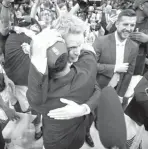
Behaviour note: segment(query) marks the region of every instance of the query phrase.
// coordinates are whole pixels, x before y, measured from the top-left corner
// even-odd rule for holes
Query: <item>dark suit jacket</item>
[[[101,88],[103,88],[108,85],[108,84],[114,73],[114,71],[116,60],[116,47],[115,34],[114,33],[101,37],[94,42],[94,48],[97,54],[98,68],[97,80]],[[120,79],[117,86],[117,89],[116,89],[119,96],[123,97],[127,89],[134,71],[137,54],[138,50],[138,46],[136,43],[129,39],[127,39],[125,47],[124,58],[124,63],[129,63],[129,68],[127,72],[128,73],[121,73],[120,75]]]
[[[50,91],[49,84],[49,79],[47,74],[42,75],[42,74],[37,71],[33,64],[31,64],[28,79],[28,87],[27,96],[30,103],[38,112],[43,114],[41,109],[39,108],[41,104],[46,103],[49,89]],[[94,79],[96,72],[97,74],[96,61],[95,63],[94,58],[91,59],[92,56],[88,56],[89,57],[84,60],[86,61],[83,61],[84,54],[83,53],[79,60],[81,61],[81,64],[78,60],[78,62],[74,64],[74,70],[72,67],[72,70],[77,71],[78,71],[77,69],[75,70],[75,67],[84,72],[85,74],[85,76],[89,77],[92,82],[93,80],[94,86],[93,93],[87,101],[87,98],[85,103],[90,107],[91,111],[93,111],[97,106],[99,101],[99,99],[98,101],[100,94],[101,90],[96,80],[94,84]],[[76,81],[80,83],[80,87],[82,87],[81,84],[85,83],[80,81],[84,81],[83,79],[79,80],[80,76],[80,75],[75,79],[77,79]],[[73,82],[69,85],[71,85],[70,91],[71,90],[75,91],[76,86],[75,85]],[[80,92],[80,93],[83,97],[86,91],[85,89],[84,94]],[[67,82],[63,82],[63,88],[66,83]],[[66,96],[67,95],[62,95],[61,98],[64,96]],[[69,80],[69,82],[71,81],[75,81],[73,80]],[[80,105],[82,101],[79,101]],[[47,114],[49,110],[46,112],[45,113]],[[84,74],[81,74],[82,77]],[[83,66],[85,63],[85,67]],[[89,86],[86,87],[89,88]],[[83,69],[81,68],[84,67]],[[87,83],[89,82],[84,82]],[[84,52],[86,53],[88,52]],[[87,58],[87,54],[86,55]],[[69,94],[68,92],[67,94]],[[69,99],[68,97],[67,99]]]
[[[28,80],[28,86],[27,97],[29,102],[33,109],[43,114],[43,126],[44,124],[43,131],[44,145],[46,145],[46,148],[52,148],[52,147],[61,149],[64,148],[68,148],[73,141],[79,137],[80,147],[84,142],[85,134],[83,130],[85,129],[85,117],[80,117],[68,120],[55,120],[47,116],[48,111],[53,109],[58,108],[65,106],[66,105],[60,102],[60,98],[65,98],[76,102],[80,104],[86,103],[92,110],[98,105],[100,90],[96,88],[95,94],[93,94],[96,80],[97,68],[97,63],[94,55],[88,52],[84,52],[80,57],[79,61],[72,66],[70,73],[60,79],[56,79],[48,80],[48,76],[40,74],[32,64],[31,65]],[[81,132],[81,135],[78,133]]]

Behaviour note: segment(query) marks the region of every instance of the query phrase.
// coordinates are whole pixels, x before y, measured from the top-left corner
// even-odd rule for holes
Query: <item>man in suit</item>
[[[87,120],[84,115],[86,115],[90,113],[86,104],[88,105],[91,111],[97,105],[98,101],[96,100],[94,105],[94,101],[88,100],[92,95],[94,88],[96,80],[96,67],[97,65],[94,54],[90,52],[85,52],[80,55],[79,60],[71,66],[67,64],[67,56],[68,52],[64,44],[65,43],[58,42],[54,44],[53,41],[57,33],[49,31],[48,28],[41,33],[36,36],[37,40],[33,40],[31,63],[32,62],[30,69],[29,75],[28,88],[27,96],[30,104],[36,111],[40,112],[43,116],[43,136],[44,144],[45,148],[56,149],[58,148],[63,149],[67,148],[71,149],[75,149],[79,148],[83,145],[85,138],[86,131],[85,129]],[[79,47],[82,41],[84,41],[83,32],[81,28],[83,27],[80,20],[74,16],[75,17],[67,17],[70,19],[63,18],[67,25],[70,27],[67,23],[71,23],[74,21],[77,25],[77,27],[73,26],[73,30],[67,27],[64,29],[68,29],[68,35],[66,34],[64,35],[73,41],[73,38],[69,38],[72,34],[78,38],[75,39],[83,39],[76,42],[74,42],[69,45],[66,41],[68,49]],[[72,118],[66,120],[62,118],[58,121],[57,119],[47,115],[49,111],[58,108],[64,107],[64,106],[72,111],[75,111],[76,115]],[[59,98],[64,98],[69,99],[69,104],[62,100]],[[75,107],[70,105],[75,102]],[[79,44],[74,47],[74,43]],[[49,35],[53,35],[51,37],[49,40]],[[38,41],[42,40],[42,44]],[[47,48],[48,49],[47,56],[46,53]],[[41,61],[43,63],[36,63]],[[46,70],[48,70],[48,75],[46,71]],[[50,45],[50,43],[55,45]]]
[[[135,0],[133,6],[133,7],[136,12],[137,17],[137,21],[135,29],[135,33],[134,31],[130,36],[131,39],[135,41],[139,44],[139,49],[138,56],[137,56],[135,68],[134,75],[142,75],[143,77],[144,73],[148,70],[148,58],[147,60],[148,52],[148,0]]]
[[[97,76],[97,81],[102,89],[104,87],[109,85],[115,88],[116,88],[117,93],[121,100],[122,100],[126,92],[132,76],[134,71],[136,58],[138,49],[138,45],[128,38],[130,34],[134,30],[136,23],[136,15],[134,11],[129,9],[125,10],[123,10],[119,15],[116,24],[117,31],[115,33],[107,35],[96,40],[94,44],[93,45],[97,55],[97,59],[98,63],[97,68],[98,71]]]

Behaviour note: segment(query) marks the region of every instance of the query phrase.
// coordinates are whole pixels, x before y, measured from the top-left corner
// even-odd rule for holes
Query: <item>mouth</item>
[[[122,33],[126,36],[129,36],[130,34],[130,32],[125,31]]]

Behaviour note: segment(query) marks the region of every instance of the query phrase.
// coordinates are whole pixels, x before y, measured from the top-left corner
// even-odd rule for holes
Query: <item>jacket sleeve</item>
[[[48,112],[46,110],[44,107],[44,104],[46,100],[47,96],[48,82],[48,76],[46,75],[41,74],[36,68],[33,64],[30,64],[30,68],[28,78],[28,85],[27,98],[30,105],[34,110],[38,112],[43,114]]]
[[[124,74],[124,73],[120,75],[124,75],[122,76],[122,80],[120,80],[119,85],[118,87],[117,85],[117,92],[119,96],[124,97],[124,96],[126,92],[132,77],[134,72],[136,61],[137,56],[138,52],[138,48],[137,46],[134,50],[133,48],[133,54],[129,57],[130,59],[129,67],[127,73]]]
[[[102,42],[104,42],[102,38],[101,39],[97,38],[99,39],[96,39],[93,45],[94,48],[96,52],[97,58],[97,71],[99,74],[103,74],[103,75],[108,77],[111,78],[113,76],[114,72],[115,65],[113,64],[103,64],[99,63],[103,48],[102,47]]]
[[[86,103],[89,107],[91,111],[94,111],[97,107],[99,103],[100,99],[101,90],[96,81],[94,93],[93,94]]]

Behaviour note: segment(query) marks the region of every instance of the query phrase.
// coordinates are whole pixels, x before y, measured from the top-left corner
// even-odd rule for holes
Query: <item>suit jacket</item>
[[[32,64],[31,63],[28,78],[28,86],[27,97],[30,103],[39,113],[46,113],[47,114],[49,110],[46,112],[41,112],[40,105],[46,102],[48,94],[49,89],[50,91],[49,83],[49,79],[47,73],[45,74],[44,75],[37,71],[34,65]],[[100,88],[96,80],[95,79],[95,84],[94,81],[95,74],[97,73],[96,62],[96,58],[94,61],[94,58],[91,59],[92,56],[88,56],[90,58],[86,58],[86,59],[84,62],[83,60],[84,55],[88,55],[85,53],[89,53],[90,52],[85,52],[80,58],[82,62],[80,64],[79,60],[78,62],[74,64],[78,69],[83,71],[86,75],[88,77],[89,75],[91,82],[93,79],[94,86],[93,93],[90,97],[85,103],[90,107],[91,111],[92,111],[97,107],[98,101],[100,94]],[[74,83],[73,82],[70,86],[75,88],[70,88],[71,90],[73,89],[73,91],[76,87]],[[81,80],[76,81],[80,83],[81,84],[83,84],[82,80]],[[82,69],[84,63],[86,65],[84,69]],[[69,84],[65,82],[63,82],[63,86],[67,84]],[[81,77],[79,76],[75,79],[79,79]],[[64,95],[63,94],[60,98],[65,97],[63,97]],[[84,96],[83,92],[82,94],[81,92],[82,96]],[[82,101],[79,101],[80,105]],[[85,61],[87,60],[87,62]],[[77,71],[76,69],[75,71]],[[73,79],[72,81],[74,81]],[[83,74],[82,75],[83,77]],[[70,83],[70,80],[69,81]],[[86,90],[85,91],[86,93]]]
[[[46,143],[46,148],[60,148],[60,149],[69,147],[70,144],[79,136],[80,143],[79,149],[84,142],[85,131],[84,130],[80,137],[79,132],[85,128],[85,117],[80,117],[68,120],[62,120],[58,121],[47,116],[48,111],[53,109],[63,107],[66,105],[60,102],[60,98],[65,98],[76,102],[80,104],[86,103],[93,111],[93,108],[97,107],[99,98],[100,91],[98,88],[94,89],[96,80],[97,67],[97,63],[94,55],[88,53],[90,52],[85,52],[80,58],[78,62],[73,65],[70,73],[63,77],[59,79],[48,80],[48,76],[40,74],[32,64],[31,65],[28,80],[28,86],[27,97],[29,102],[33,109],[43,114],[43,123],[44,125],[43,130],[44,146]]]
[[[114,73],[114,71],[116,60],[116,48],[115,33],[114,33],[101,37],[95,41],[93,45],[95,50],[97,54],[98,67],[97,80],[97,81],[102,89],[103,88],[108,85],[108,84]],[[129,39],[127,39],[125,46],[124,59],[124,63],[129,63],[129,67],[127,72],[125,73],[121,73],[120,75],[120,79],[117,86],[117,89],[116,89],[119,96],[123,97],[127,89],[134,71],[137,54],[138,50],[138,46],[136,43]]]

